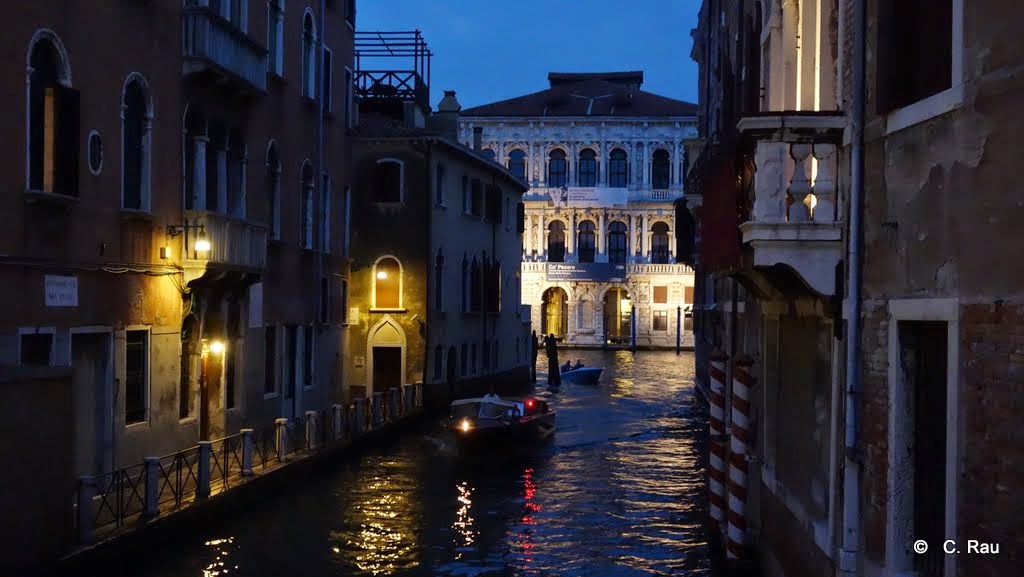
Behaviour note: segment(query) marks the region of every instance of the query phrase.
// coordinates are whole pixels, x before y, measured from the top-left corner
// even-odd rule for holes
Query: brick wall
[[[961,341],[960,352],[963,418],[960,485],[958,491],[958,538],[1001,544],[1000,554],[991,556],[963,555],[959,557],[959,575],[973,577],[990,577],[1017,574],[1024,563],[1024,502],[1018,494],[1024,483],[1024,431],[1020,426],[1024,400],[1024,303],[1006,304],[998,301],[994,304],[965,305],[961,311]]]
[[[884,304],[865,302],[863,330],[862,421],[861,442],[864,449],[862,503],[863,511],[862,518],[865,550],[869,559],[880,564],[885,562],[886,519],[887,511],[889,390],[888,385],[888,314]]]

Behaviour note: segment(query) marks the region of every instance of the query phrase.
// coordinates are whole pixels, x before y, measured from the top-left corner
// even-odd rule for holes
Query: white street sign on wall
[[[45,287],[45,305],[49,307],[78,307],[78,281],[77,277],[67,276],[45,275],[44,279]]]

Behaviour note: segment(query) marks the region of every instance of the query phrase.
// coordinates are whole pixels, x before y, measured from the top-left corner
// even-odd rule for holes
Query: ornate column
[[[635,255],[637,249],[636,245],[635,222],[635,216],[631,213],[627,213],[627,217],[629,225],[629,238],[627,244],[627,262],[636,262]]]
[[[671,179],[672,189],[678,189],[679,187],[681,174],[680,173],[680,145],[678,140],[674,140],[672,147],[672,166],[671,171],[672,181]],[[676,124],[678,128],[678,123],[676,123]]]
[[[606,209],[600,209],[598,216],[598,229],[597,250],[599,255],[606,255]],[[600,261],[600,259],[595,258],[595,260]],[[607,259],[603,260],[606,262]]]
[[[540,225],[538,231],[538,254],[543,258],[541,259],[547,261],[547,241],[546,218],[543,208],[540,215]]]
[[[645,211],[642,215],[641,246],[641,254],[643,262],[648,262],[649,259],[650,243],[649,219],[648,212]]]
[[[575,209],[569,209],[569,222],[566,241],[567,247],[567,252],[572,255],[572,259],[566,259],[574,262],[578,260],[576,257],[576,213]]]

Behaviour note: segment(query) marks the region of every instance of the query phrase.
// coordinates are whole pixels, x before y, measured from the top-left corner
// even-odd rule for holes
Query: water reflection
[[[453,525],[455,544],[455,559],[461,559],[463,552],[472,546],[477,533],[473,528],[473,524],[474,520],[470,513],[470,509],[472,504],[472,489],[465,481],[457,486],[457,500],[459,505]]]
[[[219,577],[226,572],[250,577],[277,577],[281,575],[438,576],[586,576],[711,575],[702,528],[706,500],[698,459],[706,450],[703,444],[704,410],[692,397],[693,360],[689,354],[574,351],[570,357],[607,370],[599,387],[565,384],[555,392],[541,386],[535,393],[557,409],[557,429],[552,442],[514,454],[454,456],[429,439],[440,434],[431,427],[341,464],[333,474],[320,475],[229,517],[224,524],[174,547],[168,545],[127,577]]]

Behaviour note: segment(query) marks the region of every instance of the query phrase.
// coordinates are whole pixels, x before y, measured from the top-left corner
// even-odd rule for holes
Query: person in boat
[[[576,362],[575,365],[571,368],[574,370],[580,369],[584,367],[584,365],[579,358]]]
[[[573,367],[572,366],[571,361],[567,360],[565,364],[561,366],[561,372],[565,373],[566,372],[571,371]]]

